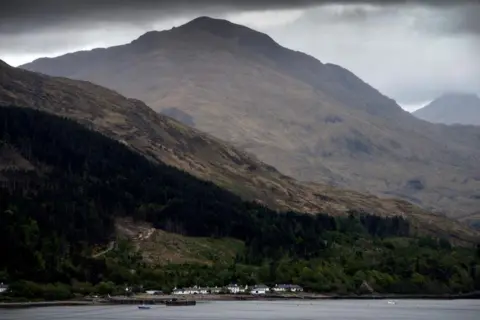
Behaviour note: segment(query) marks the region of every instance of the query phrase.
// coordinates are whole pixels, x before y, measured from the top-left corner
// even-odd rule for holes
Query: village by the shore
[[[197,286],[182,288],[175,288],[172,292],[173,295],[187,295],[204,294],[202,295],[211,294],[242,294],[261,295],[265,295],[271,293],[299,292],[303,292],[303,288],[301,286],[293,284],[277,284],[272,287],[262,284],[251,286],[245,285],[231,284],[227,285],[229,286],[221,287],[207,287]],[[159,290],[147,290],[145,294],[164,294]]]
[[[195,286],[191,287],[175,288],[170,292],[164,292],[161,290],[135,290],[135,292],[129,287],[125,287],[125,295],[105,296],[98,296],[96,295],[62,301],[39,301],[17,302],[0,302],[0,309],[9,308],[23,308],[57,306],[74,306],[98,304],[164,304],[170,301],[227,301],[250,300],[282,300],[286,299],[301,300],[358,299],[366,300],[375,299],[438,299],[442,300],[459,299],[480,299],[480,292],[475,292],[463,294],[427,295],[420,295],[412,294],[406,295],[390,294],[386,293],[382,294],[374,293],[360,295],[356,294],[342,295],[305,292],[301,286],[292,284],[277,284],[273,286],[269,286],[262,284],[253,285],[253,286],[233,284],[222,287]],[[8,292],[8,285],[1,284],[0,290],[0,294]]]

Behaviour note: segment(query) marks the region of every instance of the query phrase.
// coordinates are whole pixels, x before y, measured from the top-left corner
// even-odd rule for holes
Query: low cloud
[[[454,14],[453,8],[430,8],[413,6],[408,8],[379,7],[375,6],[331,6],[308,10],[302,18],[285,27],[266,30],[271,36],[283,45],[309,54],[316,57],[323,62],[335,63],[347,68],[378,89],[383,93],[395,99],[402,105],[417,105],[433,99],[445,92],[455,91],[480,93],[480,66],[478,38],[467,32],[460,33],[453,29],[439,31],[446,26],[442,14],[449,15]]]
[[[189,14],[201,12],[209,12],[222,13],[234,11],[255,10],[275,10],[282,9],[303,8],[328,4],[368,4],[386,7],[391,6],[405,6],[418,5],[432,7],[452,8],[477,4],[479,0],[343,0],[226,0],[99,0],[2,0],[0,4],[0,34],[16,33],[34,29],[55,27],[55,26],[72,24],[79,25],[92,21],[141,23],[142,19],[157,19],[180,14]],[[468,32],[478,32],[478,12],[467,11],[460,11],[457,23],[458,30],[464,30]],[[363,18],[364,13],[360,10],[349,17],[353,19]]]

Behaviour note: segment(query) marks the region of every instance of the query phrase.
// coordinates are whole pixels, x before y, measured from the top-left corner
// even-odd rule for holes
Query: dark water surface
[[[268,320],[296,319],[301,320],[316,320],[320,319],[337,320],[368,320],[372,319],[379,320],[480,320],[480,300],[472,300],[437,301],[429,300],[400,300],[394,305],[389,304],[384,300],[366,301],[334,300],[309,302],[305,301],[286,301],[264,302],[253,301],[237,302],[199,302],[196,306],[180,307],[168,307],[161,305],[154,306],[149,310],[139,310],[136,305],[107,306],[51,307],[12,310],[0,309],[0,320],[21,320],[25,319],[40,320],[54,319],[63,320],[83,320],[132,319],[187,320],[191,319],[200,320],[253,320],[257,319]]]

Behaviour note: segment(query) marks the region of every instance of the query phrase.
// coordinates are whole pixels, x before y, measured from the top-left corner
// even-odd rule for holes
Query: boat
[[[151,307],[144,304],[140,305],[139,304],[138,309],[150,309]]]
[[[166,306],[192,306],[196,305],[196,301],[194,300],[180,300],[173,298],[175,299],[169,300],[165,302]]]
[[[394,305],[397,303],[395,301],[391,300],[390,301],[389,299],[388,304]]]

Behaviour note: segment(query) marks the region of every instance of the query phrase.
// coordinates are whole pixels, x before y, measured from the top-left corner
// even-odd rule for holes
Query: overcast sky
[[[411,110],[424,104],[441,94],[450,91],[480,92],[480,0],[422,1],[378,1],[259,0],[177,0],[173,1],[151,0],[0,0],[0,58],[10,64],[16,66],[44,56],[54,56],[74,51],[115,45],[129,42],[147,31],[169,29],[173,26],[178,26],[200,15],[225,18],[267,33],[284,46],[311,54],[323,62],[335,63],[347,68],[406,108]]]

